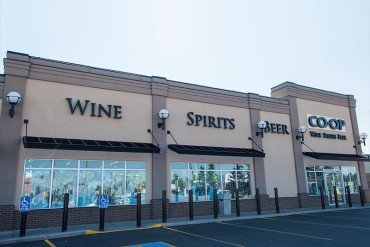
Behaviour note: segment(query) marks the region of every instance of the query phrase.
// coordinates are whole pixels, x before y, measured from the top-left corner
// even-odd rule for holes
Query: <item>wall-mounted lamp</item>
[[[296,140],[301,139],[301,142],[304,142],[304,134],[306,131],[306,127],[302,125],[300,126],[299,126],[298,130],[300,134],[301,135],[297,135],[296,138]]]
[[[169,113],[168,110],[164,109],[163,109],[159,111],[158,115],[161,120],[162,118],[162,122],[158,123],[158,128],[162,128],[163,131],[165,128],[165,122],[168,117],[169,117]]]
[[[261,135],[261,138],[263,138],[263,130],[266,128],[267,124],[265,121],[261,120],[262,121],[259,121],[257,125],[260,130],[261,131],[257,131],[256,133],[256,137],[257,136]]]
[[[22,99],[20,94],[17,92],[9,92],[7,95],[7,101],[10,105],[11,107],[9,111],[9,116],[12,118],[14,115],[14,106],[18,104],[21,100]]]
[[[366,142],[365,141],[367,137],[367,134],[365,133],[361,133],[360,135],[360,139],[363,139],[359,141],[358,140],[358,144],[359,144],[363,143],[364,145],[365,146],[366,146]]]

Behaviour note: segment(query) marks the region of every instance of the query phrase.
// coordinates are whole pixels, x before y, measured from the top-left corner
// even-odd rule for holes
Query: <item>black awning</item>
[[[331,160],[350,161],[370,161],[369,155],[346,154],[331,153],[327,153],[307,152],[303,152],[304,155],[317,159],[324,160]]]
[[[92,140],[80,139],[57,138],[47,137],[38,137],[24,136],[23,139],[24,148],[45,149],[75,150],[94,151],[121,152],[144,153],[160,153],[160,148],[150,143],[125,142],[113,141]]]
[[[226,156],[231,156],[252,157],[265,157],[265,153],[253,149],[239,148],[220,147],[204,146],[182,145],[178,145],[170,144],[172,145],[168,145],[168,148],[179,154],[203,155]]]

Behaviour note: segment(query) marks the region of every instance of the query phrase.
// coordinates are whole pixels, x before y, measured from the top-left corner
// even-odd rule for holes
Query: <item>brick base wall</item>
[[[28,212],[27,223],[27,229],[36,228],[54,227],[61,226],[62,220],[63,209],[41,209]],[[69,208],[68,225],[87,224],[99,224],[100,209],[96,207],[85,207],[81,208]],[[279,198],[279,202],[280,210],[297,208],[301,207],[321,207],[321,201],[320,196],[309,196],[307,193],[299,194],[299,197],[283,197]],[[21,214],[13,205],[8,205],[4,206],[0,206],[0,231],[19,230]],[[105,218],[106,222],[129,221],[136,221],[136,205],[126,205],[124,206],[110,206],[106,209]],[[142,204],[142,220],[157,219],[162,219],[162,199],[151,200],[151,204]],[[183,203],[170,203],[167,199],[167,218],[185,217],[189,217],[189,205],[187,202]],[[203,202],[194,202],[194,216],[207,215],[213,215],[213,201],[205,201]],[[256,199],[245,199],[240,201],[240,212],[257,212]],[[261,206],[263,211],[268,210],[275,210],[275,199],[271,198],[267,195],[261,195]],[[352,204],[360,204],[360,199],[359,194],[351,194]],[[232,199],[231,204],[233,215],[236,211],[236,202]],[[367,197],[367,201],[370,201],[370,191],[364,191]],[[328,205],[328,199],[325,195],[325,204]]]
[[[307,193],[298,193],[298,199],[300,202],[300,207],[304,208],[309,207],[320,207],[321,205],[321,197],[319,196],[309,196],[309,194]],[[325,205],[328,205],[328,197],[326,196],[324,197],[325,203]]]
[[[370,190],[364,190],[365,198],[365,200],[366,202],[370,202]]]
[[[14,221],[14,215],[15,209],[14,205],[0,205],[0,231],[12,230],[13,229]]]

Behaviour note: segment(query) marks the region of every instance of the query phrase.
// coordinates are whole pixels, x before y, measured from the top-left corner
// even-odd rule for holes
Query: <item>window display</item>
[[[188,192],[191,188],[193,191],[194,201],[200,201],[213,200],[213,189],[217,189],[217,193],[231,193],[233,200],[235,197],[235,190],[239,189],[240,198],[251,198],[250,179],[250,166],[246,164],[227,164],[205,163],[197,163],[171,162],[171,202],[184,202],[188,201]]]
[[[142,198],[142,202],[145,203],[146,183],[146,161],[107,161],[67,160],[34,159],[25,159],[23,195],[31,197],[31,209],[46,208],[54,208],[63,207],[64,194],[69,192],[69,207],[94,206],[98,206],[98,198],[101,193],[107,194],[109,198],[109,205],[116,205],[135,204],[137,193],[141,192]]]
[[[356,168],[352,166],[306,166],[307,187],[309,195],[320,195],[320,187],[322,187],[325,194],[329,195],[329,203],[332,203],[332,199],[334,194],[333,190],[333,186],[336,186],[336,188],[338,195],[343,196],[345,191],[344,187],[348,185],[351,193],[358,193],[358,180],[357,175]]]

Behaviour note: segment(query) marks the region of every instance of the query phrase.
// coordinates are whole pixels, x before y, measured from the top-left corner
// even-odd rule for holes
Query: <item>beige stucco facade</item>
[[[152,101],[151,96],[96,88],[49,82],[45,81],[29,79],[26,85],[26,94],[24,97],[24,107],[23,118],[29,119],[28,127],[30,136],[42,136],[85,139],[118,141],[122,140],[134,142],[151,142],[151,135],[147,134],[147,129],[151,129],[152,123]],[[121,106],[121,119],[108,118],[104,113],[101,117],[91,117],[91,103],[96,103],[95,108],[95,115],[97,115],[98,109],[98,104],[102,104],[106,109],[108,105],[116,105]],[[85,106],[85,99],[89,101],[83,116],[77,108],[72,115],[66,98],[72,98],[72,102],[74,106],[77,100],[81,101],[82,106]],[[22,135],[25,135],[25,128],[22,128]]]
[[[283,124],[287,125],[289,134],[281,134],[268,132],[264,133],[263,144],[264,152],[266,153],[265,166],[267,194],[274,195],[274,188],[285,188],[280,191],[280,196],[289,197],[297,195],[298,189],[297,191],[296,174],[293,151],[290,147],[292,146],[292,132],[289,115],[262,111],[261,114],[261,119],[273,123]],[[287,183],[289,183],[290,187],[286,187]]]
[[[140,142],[151,142],[152,137],[146,130],[151,128],[152,122],[151,112],[152,104],[151,96],[147,95],[123,92],[87,87],[65,84],[57,84],[47,81],[28,79],[26,86],[26,95],[23,96],[25,105],[22,118],[29,120],[28,129],[28,136],[35,136],[62,138],[83,139]],[[41,159],[94,160],[109,160],[146,161],[147,165],[147,180],[150,185],[152,179],[150,175],[152,170],[152,154],[146,154],[122,153],[109,152],[79,151],[27,149],[20,147],[18,162],[16,189],[16,193],[14,204],[18,206],[18,199],[22,193],[22,185],[24,170],[24,163],[26,158]],[[121,113],[122,118],[118,119],[110,118],[103,114],[102,117],[91,117],[91,102],[105,106],[110,105],[117,105],[122,106]],[[74,105],[79,98],[84,107],[85,100],[90,100],[83,115],[81,113],[77,107],[73,115],[66,98],[72,98]],[[152,187],[147,187],[147,200],[150,201],[152,192]],[[26,136],[26,125],[22,125],[22,136]],[[97,106],[95,106],[95,115],[97,115]]]
[[[0,214],[2,205],[17,207],[24,185],[25,159],[53,159],[117,161],[146,161],[146,198],[147,210],[153,219],[161,214],[162,190],[167,191],[167,201],[173,198],[171,162],[196,163],[214,163],[235,166],[227,171],[237,170],[235,164],[249,164],[250,171],[239,180],[248,195],[242,199],[254,200],[257,188],[270,210],[274,197],[274,187],[279,188],[279,197],[284,197],[286,207],[319,206],[318,194],[309,195],[306,166],[355,166],[359,184],[368,187],[361,149],[355,109],[356,103],[353,96],[315,89],[289,82],[282,83],[272,89],[271,98],[256,94],[230,91],[168,80],[162,77],[152,77],[108,70],[44,59],[23,54],[9,52],[5,61],[5,75],[0,77],[0,170],[0,199]],[[89,141],[110,141],[149,144],[150,148],[136,153],[129,149],[103,149],[101,144],[93,152],[88,145],[69,148],[60,145],[26,146],[26,125],[28,136],[70,139],[83,139]],[[343,130],[324,129],[310,126],[307,119],[312,115],[338,119],[346,121]],[[22,100],[15,108],[14,118],[9,118],[6,94],[14,90],[21,94]],[[264,129],[264,136],[256,133],[262,131],[256,126],[261,119],[275,125],[276,131]],[[160,109],[168,109],[169,116],[163,129],[157,125],[161,122],[158,116]],[[311,132],[345,136],[341,139],[335,138],[313,137]],[[300,124],[307,127],[303,143],[298,137]],[[181,145],[193,146],[196,152],[181,152]],[[229,182],[219,192],[235,190],[233,182]],[[255,204],[244,201],[246,211],[254,210]],[[324,160],[321,154],[329,154],[331,160]],[[203,209],[207,211],[209,207],[206,202]],[[351,161],[340,160],[340,155]],[[29,120],[28,125],[24,124],[25,119]],[[11,216],[8,222],[15,222]],[[204,195],[203,200],[211,200]]]
[[[355,142],[353,134],[353,125],[351,119],[349,108],[347,107],[319,102],[302,99],[297,99],[297,103],[299,111],[299,121],[308,127],[305,136],[305,144],[302,148],[304,152],[311,152],[313,151],[325,153],[335,153],[356,154],[356,149],[354,148]],[[361,172],[358,165],[358,162],[354,161],[326,160],[319,160],[311,157],[303,156],[305,166],[347,166],[354,167],[359,174]],[[334,130],[329,127],[324,128],[316,127],[317,126],[312,127],[309,122],[308,119],[311,115],[322,116],[329,120],[330,119],[340,119],[345,121],[345,125],[342,130]],[[346,139],[338,139],[324,138],[324,133],[338,137],[338,135],[345,136]],[[321,133],[321,137],[313,137],[310,132]],[[359,181],[359,185],[361,185],[361,181]]]
[[[353,131],[351,119],[348,107],[330,104],[302,99],[297,99],[298,110],[299,116],[299,122],[306,126],[307,130],[305,134],[305,144],[310,147],[317,152],[338,153],[355,154],[356,150],[352,147],[355,143],[353,135]],[[331,119],[331,118],[342,119],[345,121],[345,131],[333,130],[328,128],[324,129],[316,128],[311,127],[308,121],[308,115],[324,116]],[[337,135],[338,134],[346,136],[346,140],[323,138],[324,137],[319,138],[311,137],[310,131]],[[307,147],[303,147],[303,150],[308,152],[312,151],[307,148]]]
[[[249,109],[210,104],[191,101],[180,100],[169,98],[167,101],[167,107],[171,115],[167,125],[167,129],[170,130],[179,143],[187,145],[213,146],[228,147],[236,147],[251,148],[251,142],[247,139],[251,132],[250,123]],[[190,112],[194,112],[193,119],[195,114],[209,117],[209,116],[226,118],[235,120],[235,128],[230,129],[231,125],[227,122],[227,128],[223,128],[223,121],[221,121],[222,128],[209,127],[209,123],[207,122],[208,126],[204,128],[204,122],[203,120],[199,122],[199,126],[195,126],[195,123],[191,125],[188,125],[189,119],[186,115]],[[167,136],[167,141],[170,145],[175,143],[170,136]]]

